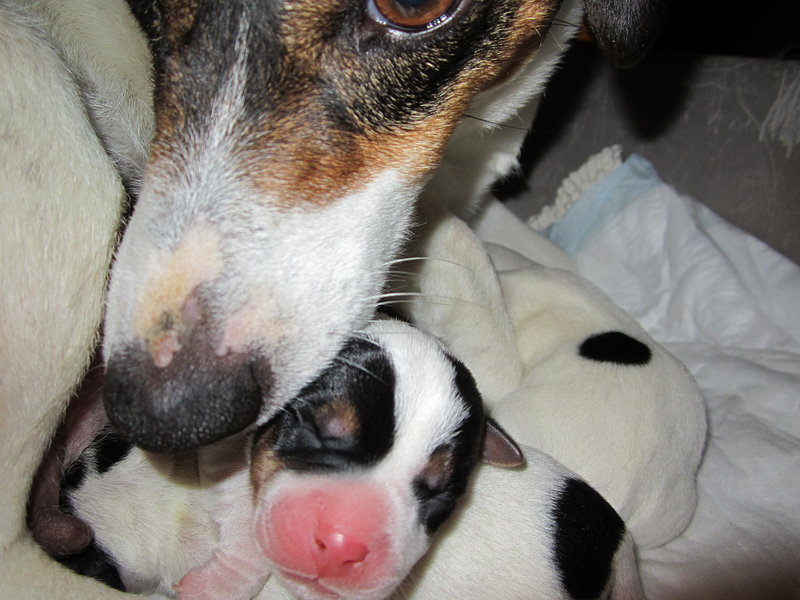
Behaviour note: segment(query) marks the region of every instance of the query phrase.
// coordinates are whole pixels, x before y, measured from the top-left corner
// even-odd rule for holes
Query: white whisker
[[[390,264],[395,264],[404,262],[423,261],[436,261],[440,262],[454,265],[463,268],[467,268],[466,266],[451,260],[439,257],[421,256],[417,256],[413,257],[407,257],[393,260]]]
[[[337,356],[333,361],[350,367],[361,371],[367,374],[377,381],[382,383],[386,383],[382,378],[362,365],[356,363],[344,358],[341,356]]]
[[[381,300],[389,298],[398,297],[417,297],[426,296],[427,294],[420,292],[387,292],[376,296],[372,296],[365,298],[370,301],[377,300]]]

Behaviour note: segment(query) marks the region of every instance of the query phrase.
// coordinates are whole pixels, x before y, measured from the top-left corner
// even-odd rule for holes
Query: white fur
[[[519,471],[507,471],[483,465],[477,471],[471,496],[461,506],[434,548],[393,598],[455,598],[472,599],[490,597],[506,600],[528,600],[532,598],[552,600],[569,600],[553,565],[555,544],[554,529],[551,517],[552,504],[565,479],[575,476],[550,457],[531,448],[522,446],[528,466]],[[632,542],[627,534],[615,558],[609,587],[614,589],[608,600],[637,600],[643,598]]]
[[[392,320],[380,320],[373,323],[368,330],[391,357],[396,378],[395,412],[397,421],[392,453],[382,464],[377,476],[388,482],[397,477],[402,481],[414,474],[408,470],[424,462],[436,448],[450,442],[459,425],[467,418],[467,408],[458,400],[454,383],[455,374],[451,365],[442,358],[443,347],[433,338],[425,335],[403,323]]]
[[[80,507],[79,513],[93,528],[96,540],[114,551],[115,559],[125,565],[135,565],[135,569],[120,569],[121,578],[127,589],[133,593],[150,592],[171,593],[173,584],[188,570],[207,559],[216,546],[216,527],[209,510],[211,491],[198,491],[197,464],[188,456],[174,459],[135,451],[103,476],[89,476],[87,483],[76,490],[73,502]]]
[[[130,16],[125,4],[116,0],[109,2],[98,0],[60,2],[45,0],[10,3],[26,7],[38,19],[77,84],[77,88],[94,129],[107,153],[111,156],[126,183],[137,185],[147,157],[148,144],[153,131],[150,57],[146,42]]]

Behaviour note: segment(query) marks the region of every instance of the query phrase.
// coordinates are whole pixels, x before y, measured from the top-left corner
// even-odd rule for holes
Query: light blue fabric
[[[597,229],[620,213],[628,204],[648,191],[662,183],[652,164],[643,157],[633,154],[619,168],[602,178],[583,195],[569,210],[564,216],[545,231],[548,238],[570,255],[576,255]]]

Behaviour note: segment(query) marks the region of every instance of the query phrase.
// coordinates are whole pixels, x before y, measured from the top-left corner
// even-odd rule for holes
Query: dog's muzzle
[[[221,357],[216,355],[212,346],[194,338],[166,367],[156,366],[148,352],[140,348],[124,350],[113,355],[108,363],[104,402],[111,423],[131,442],[147,450],[159,452],[195,448],[218,440],[243,430],[255,421],[263,405],[263,394],[270,388],[271,374],[266,361],[253,353],[229,353]],[[192,337],[203,337],[202,333]]]

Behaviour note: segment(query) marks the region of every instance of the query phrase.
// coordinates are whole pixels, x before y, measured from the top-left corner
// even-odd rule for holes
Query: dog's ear
[[[491,418],[487,418],[485,424],[485,429],[483,443],[480,458],[481,461],[492,465],[510,468],[524,465],[525,461],[524,455],[515,441]]]
[[[616,67],[631,67],[642,59],[658,36],[667,15],[670,4],[670,0],[584,0],[586,22],[602,51]]]

